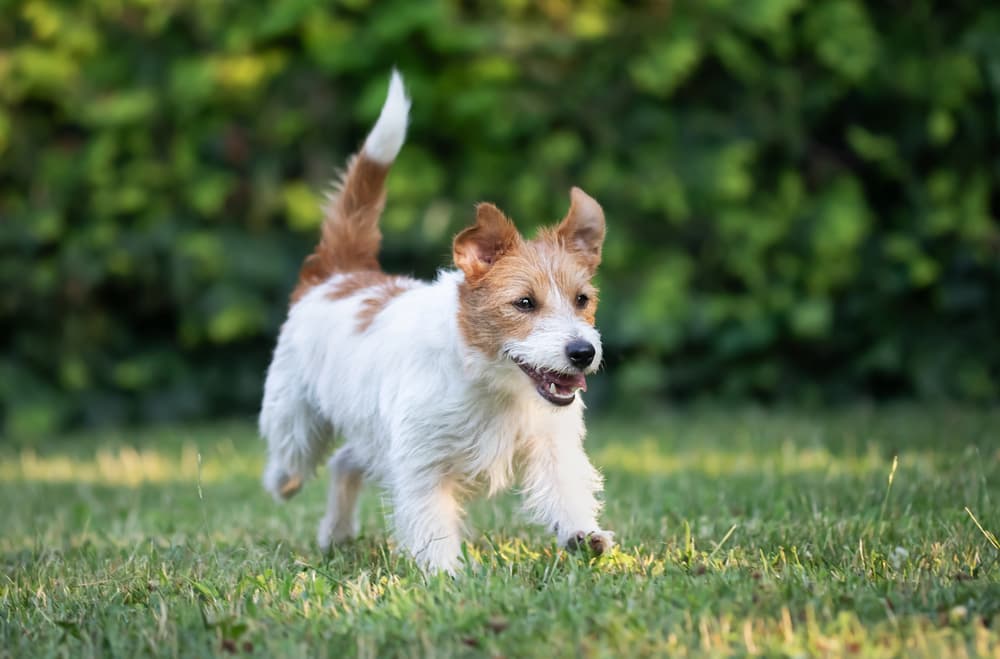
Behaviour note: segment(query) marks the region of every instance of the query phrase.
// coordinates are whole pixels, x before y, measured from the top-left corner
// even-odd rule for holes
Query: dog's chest
[[[527,405],[514,403],[479,415],[471,415],[475,420],[467,437],[471,440],[462,454],[468,457],[461,470],[467,481],[483,486],[491,495],[509,487],[520,455],[533,448],[537,442],[554,441],[558,432],[558,421],[538,409],[537,405]]]

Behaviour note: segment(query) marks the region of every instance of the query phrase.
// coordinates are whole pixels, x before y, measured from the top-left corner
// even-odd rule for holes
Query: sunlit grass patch
[[[377,489],[369,489],[362,500],[363,537],[322,556],[312,538],[325,498],[323,483],[312,483],[288,505],[274,504],[258,484],[264,449],[249,424],[112,433],[0,448],[0,511],[5,521],[0,540],[0,655],[34,656],[259,654],[263,656],[490,656],[610,656],[711,654],[928,656],[1000,653],[1000,551],[994,541],[1000,525],[1000,414],[990,410],[897,408],[813,413],[715,409],[683,411],[637,422],[595,419],[587,446],[607,477],[605,520],[621,544],[602,558],[564,551],[544,532],[523,522],[515,494],[471,505],[465,567],[456,578],[425,575],[395,550],[384,519],[389,508]]]
[[[134,488],[144,484],[211,482],[258,475],[263,459],[246,441],[253,431],[242,425],[238,430],[239,447],[234,444],[232,432],[179,433],[167,436],[164,441],[152,441],[140,434],[138,438],[144,440],[132,444],[128,435],[113,436],[112,441],[87,441],[81,446],[78,439],[67,440],[75,445],[62,446],[58,443],[44,445],[40,448],[32,445],[5,452],[0,468],[0,481],[28,481],[48,483],[83,483]]]

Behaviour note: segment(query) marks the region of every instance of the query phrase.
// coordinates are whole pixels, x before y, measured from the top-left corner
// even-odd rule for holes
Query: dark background
[[[450,235],[471,220],[475,201],[494,200],[526,231],[564,215],[570,186],[578,183],[605,206],[609,224],[599,318],[608,356],[606,374],[592,379],[592,403],[636,411],[671,400],[745,399],[814,404],[898,397],[996,402],[1000,391],[1000,235],[996,217],[1000,163],[1000,6],[983,2],[819,0],[702,0],[686,2],[351,2],[188,0],[157,2],[82,0],[78,2],[0,2],[0,431],[18,436],[83,425],[176,420],[253,412],[299,262],[316,241],[323,188],[370,128],[384,96],[389,69],[399,66],[414,100],[409,141],[390,176],[383,262],[387,269],[427,276],[450,261]]]

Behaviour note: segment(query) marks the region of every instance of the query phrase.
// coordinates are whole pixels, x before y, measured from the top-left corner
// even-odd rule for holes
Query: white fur
[[[405,139],[411,102],[406,94],[402,79],[398,72],[395,68],[392,72],[387,97],[377,121],[364,143],[363,152],[377,162],[387,165],[392,163],[398,154]]]
[[[458,290],[464,279],[459,271],[445,271],[433,282],[411,282],[411,287],[388,302],[366,330],[358,331],[358,313],[371,291],[361,290],[348,297],[329,296],[345,275],[336,275],[312,289],[294,304],[284,325],[267,375],[259,427],[269,446],[263,484],[278,500],[290,497],[310,477],[328,452],[335,434],[344,441],[328,462],[331,479],[327,511],[319,526],[318,541],[323,549],[358,535],[357,498],[364,478],[377,480],[388,490],[393,506],[394,535],[399,545],[427,569],[454,571],[459,563],[462,525],[461,499],[475,488],[492,494],[510,485],[516,473],[520,478],[526,508],[532,519],[555,531],[561,544],[591,533],[611,545],[611,534],[600,529],[597,520],[602,479],[583,453],[583,403],[579,396],[568,406],[555,406],[537,394],[535,382],[512,361],[515,357],[538,367],[567,372],[572,368],[565,355],[566,342],[585,337],[598,351],[590,370],[595,370],[601,361],[600,337],[594,328],[578,319],[566,302],[548,312],[524,341],[506,344],[501,355],[486,355],[466,344],[458,325]],[[363,150],[370,156],[385,162],[393,160],[404,138],[408,105],[399,76],[394,72],[386,105]]]
[[[279,499],[287,481],[307,481],[327,450],[334,431],[345,440],[330,462],[330,505],[320,527],[319,542],[323,548],[357,535],[356,500],[362,477],[378,480],[390,492],[396,540],[423,565],[453,571],[459,559],[461,535],[460,495],[480,485],[492,493],[507,487],[518,464],[527,508],[534,520],[558,532],[559,542],[565,543],[577,532],[603,534],[597,522],[601,478],[583,453],[583,402],[579,399],[565,407],[555,407],[539,396],[532,381],[508,358],[487,356],[466,345],[457,325],[457,288],[463,278],[459,272],[443,272],[434,283],[421,284],[393,299],[364,333],[357,333],[356,314],[365,292],[337,301],[326,297],[339,277],[311,290],[289,312],[267,378],[259,426],[270,450],[263,484]]]

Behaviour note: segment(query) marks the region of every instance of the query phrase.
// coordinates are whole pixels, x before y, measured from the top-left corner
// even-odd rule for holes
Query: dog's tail
[[[359,152],[350,159],[346,170],[337,180],[325,208],[321,239],[314,252],[306,258],[300,271],[299,280],[290,300],[293,304],[311,288],[339,272],[372,271],[381,270],[377,258],[381,240],[381,233],[378,224],[385,202],[385,178],[405,139],[410,104],[399,72],[393,69],[386,99],[378,119]]]

